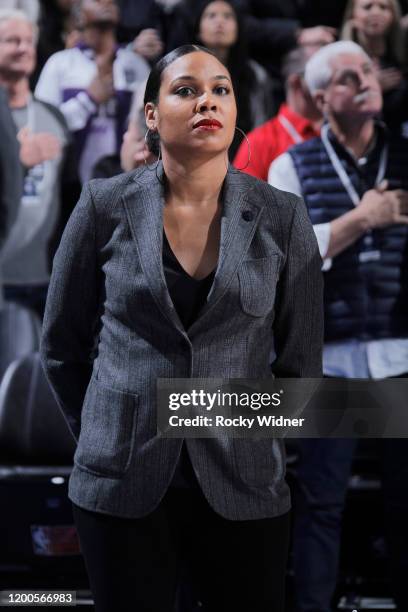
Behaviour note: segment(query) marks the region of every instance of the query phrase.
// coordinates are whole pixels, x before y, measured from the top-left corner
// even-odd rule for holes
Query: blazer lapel
[[[175,326],[186,336],[186,331],[178,316],[168,291],[162,263],[163,222],[164,192],[162,182],[164,169],[160,163],[156,173],[147,169],[132,182],[128,186],[126,193],[122,198],[129,222],[132,234],[136,244],[140,262],[151,292],[159,308],[168,319]],[[201,310],[197,319],[188,330],[189,336],[201,320],[219,300],[227,289],[232,276],[245,256],[251,242],[263,209],[263,201],[253,193],[248,199],[248,183],[246,177],[230,167],[225,179],[222,192],[223,211],[221,221],[221,237],[218,263],[213,283],[206,302]]]
[[[130,226],[132,235],[135,241],[141,266],[153,297],[163,314],[185,335],[186,332],[178,316],[168,291],[163,269],[162,259],[164,195],[162,182],[163,171],[160,163],[156,173],[146,168],[142,175],[138,175],[136,179],[130,183],[126,192],[122,199]]]
[[[230,167],[225,179],[222,192],[223,213],[221,220],[221,237],[218,263],[212,287],[208,295],[207,300],[200,312],[198,318],[189,329],[189,336],[193,332],[196,326],[200,324],[202,319],[219,300],[227,289],[233,275],[242,261],[248,249],[251,242],[263,210],[263,203],[260,197],[253,193],[249,199],[248,194],[248,182],[245,176]]]

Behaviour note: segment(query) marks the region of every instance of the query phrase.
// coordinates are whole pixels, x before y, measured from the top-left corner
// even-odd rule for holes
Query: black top
[[[198,280],[189,275],[181,265],[172,250],[167,239],[165,232],[163,232],[163,265],[165,277],[169,293],[179,318],[186,330],[187,330],[197,318],[199,312],[203,306],[213,282],[215,271],[212,271],[209,275],[202,279]]]
[[[185,328],[187,330],[197,318],[198,314],[205,302],[214,278],[215,270],[203,279],[198,280],[190,276],[183,268],[174,254],[167,239],[165,232],[163,232],[163,267],[168,290],[173,303],[181,322]],[[184,441],[180,457],[172,482],[170,486],[195,488],[199,487]]]

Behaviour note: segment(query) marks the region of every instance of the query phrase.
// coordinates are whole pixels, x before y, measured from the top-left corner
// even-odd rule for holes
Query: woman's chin
[[[205,142],[198,142],[192,143],[189,147],[185,144],[182,148],[178,147],[173,149],[169,148],[167,152],[169,157],[177,160],[182,163],[190,163],[196,160],[206,160],[214,157],[227,155],[230,144],[211,143],[203,141]]]

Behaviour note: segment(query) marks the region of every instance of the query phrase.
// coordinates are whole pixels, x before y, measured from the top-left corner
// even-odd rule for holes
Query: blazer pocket
[[[81,416],[81,428],[78,444],[73,461],[79,468],[90,472],[96,475],[114,478],[121,478],[129,468],[134,447],[137,423],[138,395],[119,391],[103,385],[96,379],[92,378],[87,390]]]
[[[234,439],[234,447],[237,466],[241,480],[247,484],[253,486],[261,486],[274,484],[284,476],[284,472],[279,466],[279,458],[276,457],[276,451],[274,448],[274,440],[269,439]]]
[[[262,317],[267,315],[274,307],[276,291],[276,287],[279,277],[279,271],[280,255],[274,255],[268,257],[243,261],[238,272],[240,287],[240,296],[241,306],[244,312],[255,317]]]

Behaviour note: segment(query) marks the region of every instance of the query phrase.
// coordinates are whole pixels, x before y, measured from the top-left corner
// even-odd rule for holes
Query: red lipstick
[[[218,120],[214,119],[203,119],[194,124],[193,129],[199,128],[210,129],[210,130],[219,129],[223,127],[221,123]]]

